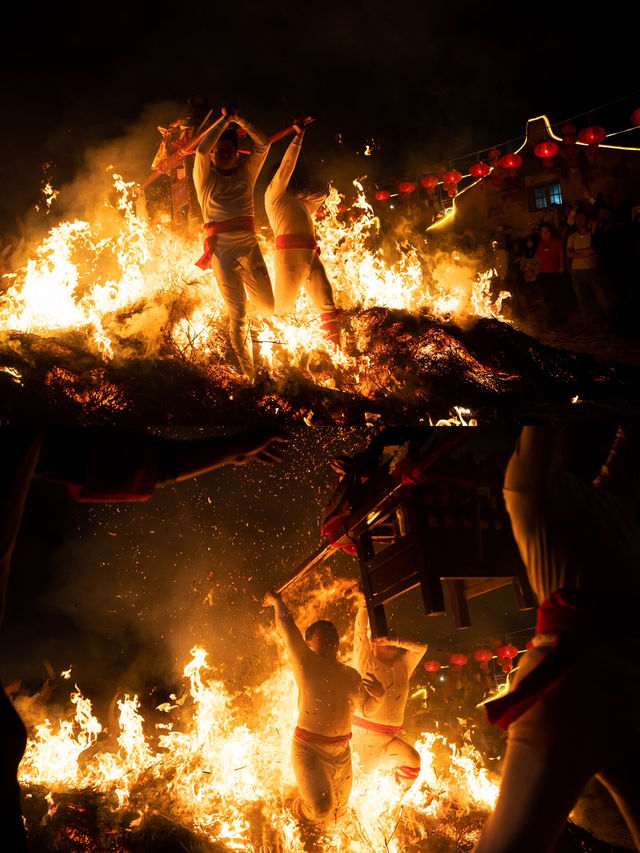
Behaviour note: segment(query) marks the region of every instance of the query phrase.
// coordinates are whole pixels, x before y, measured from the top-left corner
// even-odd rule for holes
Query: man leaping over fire
[[[308,627],[303,638],[289,610],[279,594],[271,592],[265,596],[264,605],[274,607],[277,626],[285,641],[299,692],[298,704],[299,712],[292,747],[292,762],[301,797],[294,802],[293,810],[297,817],[325,826],[337,820],[345,813],[352,785],[352,774],[350,745],[352,718],[356,707],[370,715],[381,702],[385,689],[371,673],[361,676],[355,669],[338,662],[339,638],[335,625],[321,619]]]
[[[503,491],[516,542],[540,604],[534,647],[524,655],[509,693],[485,704],[491,721],[508,728],[508,742],[497,806],[485,827],[475,853],[550,853],[583,788],[594,774],[607,786],[629,826],[636,845],[640,850],[640,790],[637,773],[640,756],[640,529],[636,518],[640,493],[640,433],[637,427],[620,429],[604,466],[584,440],[584,431],[569,436],[549,428],[525,427],[507,468]],[[606,673],[606,689],[594,688],[594,672]]]
[[[327,196],[324,192],[314,193],[299,186],[295,171],[305,131],[304,123],[300,120],[293,123],[296,133],[265,193],[265,208],[275,239],[275,292],[276,314],[293,313],[301,287],[305,285],[320,316],[324,333],[335,346],[340,346],[338,319],[331,285],[320,257],[312,218]]]
[[[223,107],[221,118],[212,126],[196,150],[193,177],[205,224],[206,237],[204,254],[196,263],[202,269],[212,268],[229,313],[231,344],[246,375],[253,375],[253,359],[250,345],[247,315],[247,294],[253,307],[263,316],[272,315],[274,307],[274,297],[268,272],[255,235],[254,216],[254,187],[270,146],[269,138],[239,115],[233,107]],[[245,129],[254,144],[253,152],[241,162],[238,156],[238,137],[236,131],[228,126],[232,122]]]
[[[364,773],[372,773],[376,768],[392,772],[396,782],[404,794],[409,789],[419,775],[421,762],[419,753],[398,735],[402,732],[406,704],[409,691],[409,679],[426,651],[427,645],[397,639],[385,638],[371,642],[369,636],[369,621],[364,594],[359,588],[353,591],[358,607],[355,623],[353,665],[360,672],[372,672],[384,686],[385,691],[382,704],[371,713],[364,712],[362,716],[353,716],[353,748],[360,760]]]

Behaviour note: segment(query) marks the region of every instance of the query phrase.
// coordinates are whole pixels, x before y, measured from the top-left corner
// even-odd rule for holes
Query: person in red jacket
[[[540,239],[537,249],[537,256],[539,264],[539,273],[537,281],[540,289],[548,320],[552,322],[557,321],[561,302],[562,276],[565,270],[564,251],[561,240],[554,236],[550,225],[544,223],[540,228]]]

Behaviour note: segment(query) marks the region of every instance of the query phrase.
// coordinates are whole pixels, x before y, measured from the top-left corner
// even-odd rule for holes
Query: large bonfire
[[[166,222],[151,226],[136,210],[136,186],[113,174],[114,193],[93,221],[76,219],[60,222],[34,247],[24,267],[5,278],[0,310],[0,340],[4,373],[17,385],[25,381],[33,362],[46,353],[45,385],[91,405],[91,392],[105,410],[127,409],[126,393],[109,383],[109,372],[149,359],[168,360],[196,371],[228,394],[249,384],[239,374],[227,340],[225,307],[211,271],[201,273],[193,263],[202,251],[199,228],[176,228]],[[337,349],[323,336],[319,318],[305,293],[301,294],[295,315],[272,318],[268,323],[258,320],[261,361],[271,377],[272,388],[304,384],[369,400],[401,390],[407,383],[407,332],[399,321],[389,330],[389,316],[398,320],[407,315],[466,326],[479,318],[500,318],[504,293],[491,295],[492,270],[478,270],[471,259],[449,252],[428,253],[418,239],[382,241],[378,220],[359,183],[355,182],[357,198],[346,217],[341,211],[341,196],[332,189],[317,225],[323,261],[334,284],[337,302],[346,314],[342,349]],[[503,386],[510,376],[484,367],[459,345],[437,336],[419,338],[413,358],[434,364],[453,359],[464,364],[474,383],[495,391]],[[258,236],[268,265],[273,270],[273,241],[264,228]],[[397,364],[386,363],[381,353],[390,336],[397,336]]]
[[[274,630],[265,630],[265,643],[278,645],[278,663],[269,678],[235,695],[228,690],[222,672],[209,666],[205,649],[195,646],[184,669],[185,687],[183,695],[174,694],[156,709],[155,722],[143,719],[138,697],[130,694],[118,700],[117,730],[104,731],[88,700],[77,687],[70,697],[74,708],[63,721],[46,720],[35,727],[20,769],[20,780],[29,797],[42,802],[40,825],[31,828],[35,834],[57,833],[60,845],[78,840],[83,820],[77,809],[90,797],[99,800],[101,816],[95,835],[117,834],[121,850],[135,849],[135,837],[159,816],[166,827],[180,827],[206,851],[305,851],[311,843],[289,810],[295,782],[289,758],[291,739],[297,716],[295,683]],[[323,850],[344,853],[400,852],[405,850],[470,849],[488,812],[495,806],[499,783],[468,738],[452,743],[435,729],[420,734],[415,745],[423,758],[419,780],[402,800],[390,775],[363,776],[354,765],[355,784],[345,822],[312,841]],[[336,581],[312,598],[311,609],[320,612],[327,599],[344,595],[347,581]],[[75,798],[75,808],[67,811],[62,821],[56,819],[56,811]],[[308,601],[304,611],[296,607],[301,624],[310,618]],[[82,850],[102,849],[96,836]],[[431,847],[439,837],[441,846],[448,838],[453,847]]]
[[[462,406],[491,418],[496,406],[516,417],[591,400],[611,406],[630,405],[628,390],[637,377],[635,369],[548,348],[515,329],[502,313],[510,295],[493,287],[494,270],[479,267],[478,258],[434,247],[423,231],[408,227],[405,237],[384,233],[360,183],[354,182],[356,199],[346,214],[338,190],[332,189],[316,227],[323,259],[344,317],[341,349],[336,349],[323,335],[318,315],[304,292],[293,315],[256,321],[264,380],[254,384],[241,375],[229,344],[225,307],[211,271],[202,272],[193,264],[202,252],[200,227],[177,227],[168,222],[150,225],[139,212],[137,186],[113,174],[113,192],[92,217],[59,222],[30,252],[24,267],[4,277],[0,309],[0,382],[7,418],[43,408],[64,420],[143,423],[163,421],[197,423],[217,417],[219,422],[246,418],[247,412],[291,421],[361,423],[370,412],[386,418],[466,421]],[[273,269],[274,240],[264,228],[258,235],[268,266]]]

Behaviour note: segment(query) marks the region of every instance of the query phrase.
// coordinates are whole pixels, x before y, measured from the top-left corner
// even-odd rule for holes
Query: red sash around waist
[[[290,249],[310,249],[320,254],[320,249],[316,241],[314,236],[301,234],[285,234],[276,236],[275,247],[277,250]]]
[[[215,249],[217,234],[239,231],[244,231],[255,232],[254,216],[240,216],[219,222],[210,222],[205,224],[204,229],[207,235],[204,241],[204,254],[194,263],[200,268],[204,270],[210,268],[213,253]]]
[[[403,726],[394,726],[381,724],[355,716],[353,718],[353,724],[361,728],[378,733],[395,736],[403,730]]]
[[[351,733],[335,737],[331,737],[309,732],[297,726],[294,733],[300,740],[322,746],[340,744],[342,743],[347,744],[352,737]]]
[[[556,637],[551,649],[539,665],[526,675],[514,689],[484,703],[489,722],[505,728],[562,681],[585,649],[591,632],[600,632],[608,634],[638,636],[637,617],[638,601],[633,598],[594,605],[581,599],[580,594],[574,591],[557,590],[539,606],[537,620],[537,633]]]

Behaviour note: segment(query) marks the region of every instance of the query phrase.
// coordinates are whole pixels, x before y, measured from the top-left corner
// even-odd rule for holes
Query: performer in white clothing
[[[305,131],[303,121],[295,121],[294,125],[296,133],[265,193],[265,205],[268,218],[276,240],[275,272],[275,297],[277,314],[293,313],[301,287],[305,286],[320,315],[325,334],[337,347],[340,343],[338,319],[332,288],[320,257],[320,251],[316,241],[313,217],[326,198],[326,193],[312,193],[297,186],[294,174]]]
[[[223,108],[223,115],[211,128],[197,148],[195,159],[193,177],[205,224],[205,252],[196,264],[203,269],[212,268],[228,309],[231,343],[245,374],[252,376],[254,367],[248,332],[247,299],[259,314],[267,316],[273,313],[274,299],[269,275],[256,238],[254,220],[254,187],[270,146],[269,138],[230,108]],[[236,132],[228,126],[233,122],[243,127],[255,145],[249,157],[241,161],[238,156],[238,141]]]
[[[585,443],[586,433],[575,431],[568,443],[565,432],[543,427],[525,427],[506,471],[504,494],[515,538],[532,587],[540,602],[534,647],[524,655],[509,691],[486,703],[489,719],[508,729],[508,744],[503,766],[501,788],[494,814],[488,819],[475,853],[550,853],[584,786],[594,774],[608,789],[622,813],[640,851],[640,789],[636,775],[640,754],[640,631],[637,624],[640,607],[640,527],[637,516],[640,493],[640,433],[637,427],[620,428],[604,465]],[[597,687],[593,673],[606,673],[606,685]],[[589,470],[584,462],[596,462]]]
[[[384,685],[385,691],[382,704],[371,712],[353,716],[353,749],[360,759],[362,768],[367,774],[378,768],[392,773],[396,783],[405,793],[418,778],[421,762],[420,755],[414,748],[399,736],[402,731],[410,678],[427,649],[427,645],[387,638],[371,642],[369,635],[369,622],[365,599],[360,590],[354,593],[358,603],[354,634],[354,654],[352,664],[360,673],[371,672]]]

